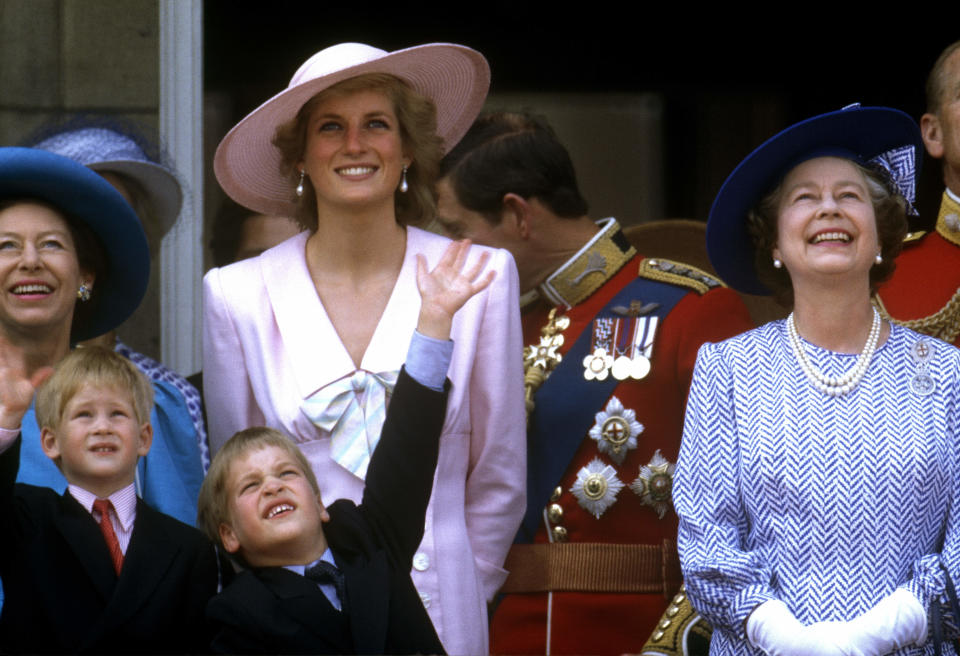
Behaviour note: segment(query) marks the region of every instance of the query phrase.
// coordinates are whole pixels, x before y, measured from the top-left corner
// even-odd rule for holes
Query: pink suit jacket
[[[427,512],[424,538],[414,559],[413,579],[448,654],[487,653],[486,605],[507,576],[502,565],[525,508],[526,438],[517,273],[511,256],[504,250],[492,250],[488,267],[497,273],[492,285],[472,299],[455,316],[452,329],[454,352],[448,375],[452,382],[433,492]],[[204,386],[212,450],[216,451],[234,432],[258,424],[281,429],[295,439],[315,470],[326,503],[344,497],[359,503],[364,482],[331,460],[329,434],[315,427],[300,410],[303,400],[330,383],[352,374],[356,370],[325,312],[310,277],[305,258],[305,232],[255,258],[210,271],[204,278]],[[416,285],[416,254],[423,253],[432,269],[450,240],[415,228],[408,228],[406,253],[398,280],[360,366],[374,373],[400,369],[417,322],[421,300]],[[471,258],[478,257],[483,247],[473,246]]]

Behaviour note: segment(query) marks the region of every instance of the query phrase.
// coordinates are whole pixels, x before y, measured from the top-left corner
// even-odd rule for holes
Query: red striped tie
[[[109,515],[112,505],[109,499],[96,499],[93,504],[93,509],[100,513],[100,518],[99,525],[109,550],[116,574],[119,576],[122,566],[124,557],[117,537]]]

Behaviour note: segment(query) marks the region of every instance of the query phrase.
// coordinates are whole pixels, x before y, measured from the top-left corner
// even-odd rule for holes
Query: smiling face
[[[92,286],[93,276],[80,271],[77,252],[69,227],[60,214],[45,205],[24,201],[0,210],[0,283],[3,287],[0,299],[0,328],[7,336],[49,334],[68,339],[80,281]]]
[[[43,427],[41,431],[41,445],[46,455],[57,462],[68,482],[104,498],[133,482],[138,458],[148,453],[152,442],[152,429],[149,421],[143,423],[139,420],[131,392],[113,387],[83,384],[65,405],[58,425],[54,427]]]
[[[299,167],[305,172],[316,193],[319,217],[336,208],[380,205],[393,211],[394,193],[399,185],[403,166],[411,164],[404,152],[399,123],[391,101],[385,94],[375,90],[363,90],[347,94],[335,94],[317,105],[309,117],[304,158]]]
[[[298,462],[286,450],[274,445],[268,445],[243,453],[231,463],[226,484],[228,522],[222,523],[219,530],[221,540],[227,552],[240,555],[249,566],[259,567],[307,564],[319,558],[327,548],[321,523],[330,519],[317,493],[313,488]]]
[[[790,274],[794,288],[811,282],[836,284],[845,278],[869,288],[869,272],[880,249],[873,205],[867,183],[860,171],[847,159],[824,157],[806,161],[790,171],[781,184],[781,192],[777,210],[777,244],[772,256],[781,260]]]

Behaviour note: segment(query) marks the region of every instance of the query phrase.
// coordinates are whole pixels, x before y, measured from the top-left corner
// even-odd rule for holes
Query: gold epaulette
[[[701,295],[716,287],[726,287],[725,283],[703,270],[685,263],[661,258],[645,258],[640,264],[638,275],[645,278],[673,284],[693,289]]]
[[[653,633],[644,645],[640,653],[644,656],[706,656],[709,650],[709,645],[712,628],[694,609],[685,593],[685,588],[681,587],[662,616]]]
[[[921,231],[908,232],[903,239],[903,243],[908,243],[916,241],[920,239],[927,234],[927,231],[919,230]]]

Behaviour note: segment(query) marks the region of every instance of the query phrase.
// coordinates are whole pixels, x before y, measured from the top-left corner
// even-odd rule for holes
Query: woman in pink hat
[[[480,110],[489,84],[489,68],[481,54],[458,45],[431,44],[388,53],[366,45],[346,42],[319,52],[304,63],[284,90],[243,119],[222,141],[215,156],[215,173],[226,192],[242,205],[266,214],[296,217],[307,231],[252,259],[211,271],[205,278],[204,371],[211,444],[215,451],[237,430],[258,424],[279,428],[293,437],[310,461],[327,502],[341,497],[360,501],[369,457],[376,444],[393,385],[417,321],[420,303],[416,283],[418,253],[432,269],[450,241],[413,226],[433,220],[433,185],[439,160],[462,136]],[[412,578],[448,653],[486,653],[486,606],[506,576],[502,564],[524,509],[525,441],[518,290],[514,262],[505,250],[490,251],[494,282],[462,308],[452,328],[451,390],[436,479],[422,542],[412,564]],[[470,257],[479,257],[483,249],[475,246]]]

